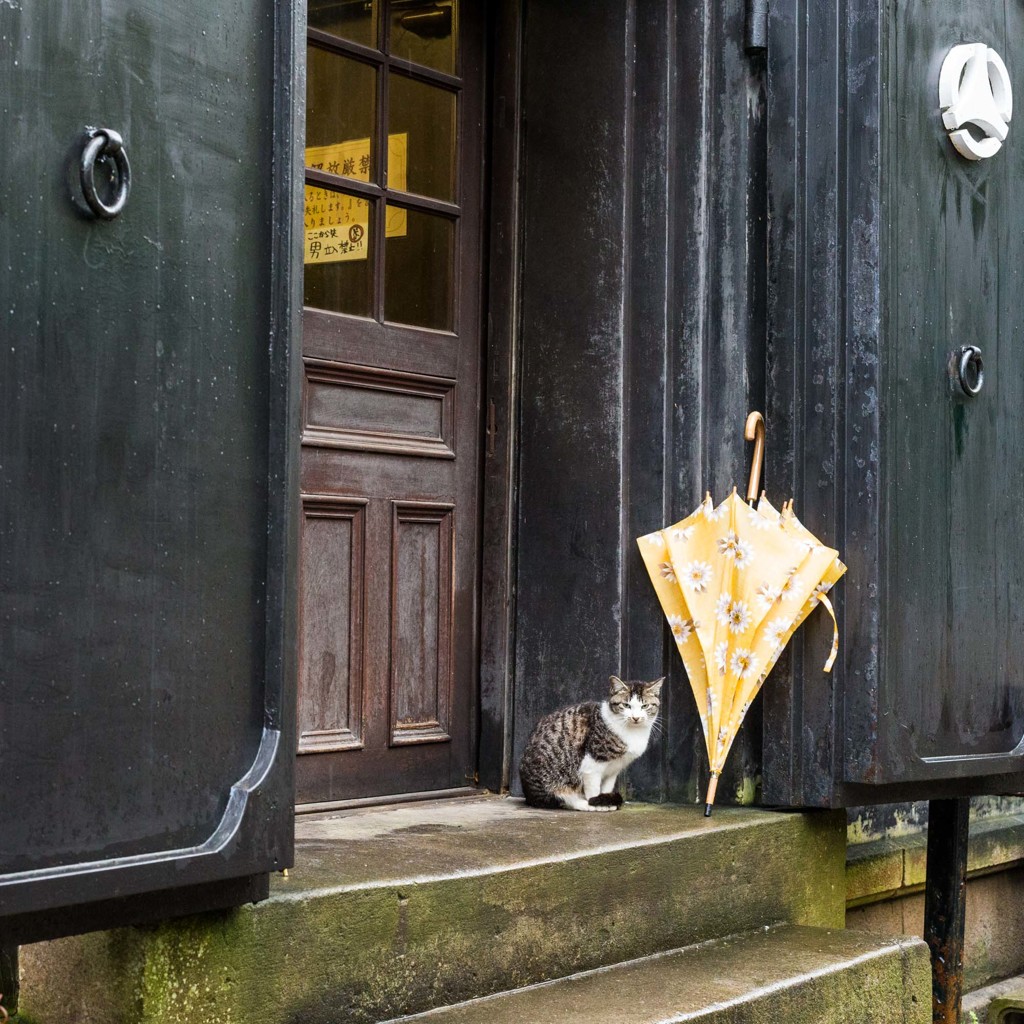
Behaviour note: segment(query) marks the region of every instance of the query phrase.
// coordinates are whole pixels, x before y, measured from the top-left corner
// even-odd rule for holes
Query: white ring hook
[[[942,120],[957,151],[967,159],[975,161],[992,157],[999,151],[1008,134],[1012,110],[1012,88],[1007,68],[997,52],[983,42],[955,45],[944,59],[939,78],[939,104],[942,111]],[[979,132],[985,137],[979,139],[975,133]],[[976,128],[973,134],[969,126]]]

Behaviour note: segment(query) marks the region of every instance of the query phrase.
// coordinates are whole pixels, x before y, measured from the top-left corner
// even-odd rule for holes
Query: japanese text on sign
[[[368,200],[322,188],[307,185],[305,189],[304,228],[304,264],[316,264],[367,259],[370,209],[371,205]],[[370,159],[370,138],[347,141],[331,145],[306,148],[306,167],[365,181],[369,181]],[[407,178],[407,133],[391,134],[388,139],[388,182],[393,189],[405,190]],[[386,237],[404,236],[407,231],[407,212],[401,208],[389,205],[386,210]]]

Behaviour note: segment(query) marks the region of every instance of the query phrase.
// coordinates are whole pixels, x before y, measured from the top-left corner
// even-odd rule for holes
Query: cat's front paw
[[[615,809],[620,808],[623,802],[623,797],[616,791],[611,793],[606,793],[598,794],[590,798],[588,802],[591,806],[604,808]]]

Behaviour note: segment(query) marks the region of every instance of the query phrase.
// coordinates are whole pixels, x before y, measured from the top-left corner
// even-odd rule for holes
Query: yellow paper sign
[[[370,204],[367,200],[326,189],[307,185],[305,191],[305,231],[304,264],[316,264],[367,259]],[[365,138],[330,145],[307,148],[305,159],[308,167],[365,181],[369,180],[370,156],[370,139]],[[407,132],[388,136],[388,180],[392,188],[404,191],[407,185]],[[407,210],[390,205],[386,211],[386,237],[404,236],[407,232]]]

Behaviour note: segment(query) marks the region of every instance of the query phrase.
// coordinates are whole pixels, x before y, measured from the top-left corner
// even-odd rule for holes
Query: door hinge
[[[768,0],[746,0],[745,50],[749,54],[765,53],[768,43]]]

